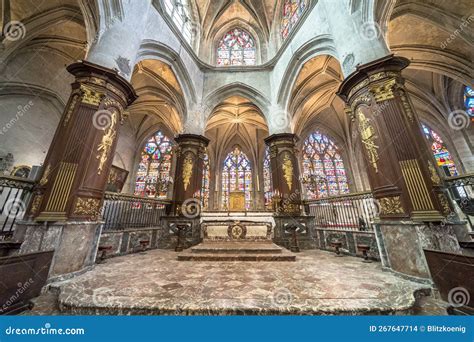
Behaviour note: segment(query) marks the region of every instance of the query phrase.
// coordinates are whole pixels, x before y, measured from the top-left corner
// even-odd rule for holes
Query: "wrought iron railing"
[[[315,224],[317,228],[350,230],[373,231],[373,220],[378,217],[378,209],[371,192],[363,192],[324,198],[314,200],[309,200],[305,202],[309,210],[309,214],[315,217]]]
[[[120,230],[130,228],[143,228],[159,226],[161,217],[167,214],[171,201],[151,198],[147,198],[126,194],[106,192],[105,194],[102,214],[102,218],[104,222],[103,230]]]
[[[474,174],[470,173],[465,175],[453,177],[445,178],[445,183],[449,191],[450,196],[453,201],[455,201],[461,210],[465,214],[472,230],[473,228],[473,220],[472,216],[474,216],[474,193],[473,189],[474,181]]]
[[[32,192],[34,185],[34,181],[16,177],[6,176],[0,176],[0,240],[10,237],[13,233],[15,222],[22,219],[29,204],[32,196]]]

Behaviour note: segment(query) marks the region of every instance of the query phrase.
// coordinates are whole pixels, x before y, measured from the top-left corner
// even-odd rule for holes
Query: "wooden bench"
[[[18,250],[21,246],[22,242],[6,241],[1,241],[0,244],[0,257],[3,257],[8,256],[11,251],[13,251]]]
[[[335,248],[336,256],[342,256],[341,251],[340,253],[340,248],[341,248],[343,244],[342,243],[340,240],[332,240],[330,244],[331,246]]]
[[[365,244],[358,244],[357,247],[358,250],[362,252],[364,260],[364,262],[369,263],[372,261],[369,259],[368,252],[370,250],[370,246]]]
[[[443,300],[447,301],[452,306],[450,312],[457,313],[474,314],[474,257],[472,256],[457,254],[425,249],[424,251],[430,272],[432,278],[438,289]]]
[[[32,307],[30,300],[40,295],[42,288],[46,283],[54,252],[55,251],[48,251],[4,257],[0,257],[0,273],[2,276],[2,280],[0,284],[0,314],[15,314]]]
[[[139,241],[141,248],[142,251],[146,251],[147,247],[149,246],[150,242],[149,240],[141,240]]]
[[[107,253],[113,249],[113,247],[109,245],[102,245],[98,247],[98,263],[100,263],[104,262],[107,256]]]

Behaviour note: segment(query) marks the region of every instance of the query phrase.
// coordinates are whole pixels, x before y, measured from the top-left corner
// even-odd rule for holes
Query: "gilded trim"
[[[415,211],[435,210],[428,190],[417,161],[414,159],[410,160],[400,161],[401,171],[407,187],[411,201]]]

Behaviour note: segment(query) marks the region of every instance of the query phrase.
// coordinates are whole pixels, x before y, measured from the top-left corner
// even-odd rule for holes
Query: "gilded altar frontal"
[[[227,316],[474,315],[474,76],[474,1],[394,0],[1,0],[0,11],[0,315],[74,315]]]

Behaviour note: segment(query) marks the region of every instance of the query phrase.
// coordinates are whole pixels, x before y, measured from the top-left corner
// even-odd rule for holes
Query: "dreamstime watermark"
[[[273,112],[273,114],[270,118],[269,126],[271,126],[273,130],[277,131],[281,131],[287,129],[289,126],[291,121],[289,115],[286,111],[282,110],[276,110],[271,112]]]
[[[201,203],[199,199],[193,198],[191,198],[184,201],[181,207],[181,212],[184,217],[192,219],[195,218],[199,216],[201,212]]]
[[[85,329],[81,328],[53,328],[50,323],[44,323],[44,327],[34,328],[17,328],[10,326],[5,329],[5,333],[8,337],[8,335],[85,335]]]
[[[474,15],[470,15],[468,18],[464,19],[463,20],[458,29],[455,30],[446,40],[442,42],[440,46],[442,49],[446,49],[448,45],[459,37],[459,36],[465,29],[470,23],[474,21]]]
[[[470,294],[468,290],[466,288],[462,287],[455,287],[450,290],[448,294],[448,302],[454,307],[461,307],[467,305],[470,301]]]
[[[366,22],[362,24],[358,30],[359,35],[362,39],[370,41],[373,40],[380,38],[382,32],[381,28],[379,24],[375,22]]]
[[[471,121],[471,119],[469,115],[466,111],[462,110],[456,110],[449,113],[448,118],[448,124],[451,129],[456,130],[461,130],[466,128],[470,125]]]
[[[24,283],[18,283],[16,292],[4,303],[0,309],[0,314],[4,312],[10,308],[10,306],[14,304],[20,297],[34,282],[35,281],[31,278]]]
[[[8,132],[8,130],[12,128],[20,119],[22,117],[29,111],[34,104],[34,102],[30,100],[26,105],[21,105],[17,106],[17,111],[14,117],[9,120],[1,129],[0,131],[0,135],[3,135]]]
[[[20,214],[26,211],[26,203],[22,200],[18,198],[12,198],[6,201],[4,208],[4,212],[9,219],[14,219],[20,216],[22,215]]]
[[[291,304],[293,300],[293,296],[291,292],[291,291],[286,288],[278,288],[272,295],[272,299],[271,297],[272,303],[273,305],[279,307],[287,306]]]
[[[112,112],[108,110],[103,109],[95,112],[92,119],[93,121],[93,126],[97,129],[102,130],[106,130],[112,125],[113,121],[113,114]]]
[[[23,39],[26,35],[26,28],[24,24],[22,22],[18,21],[11,21],[5,24],[3,31],[3,34],[6,40],[13,41],[15,41]]]

